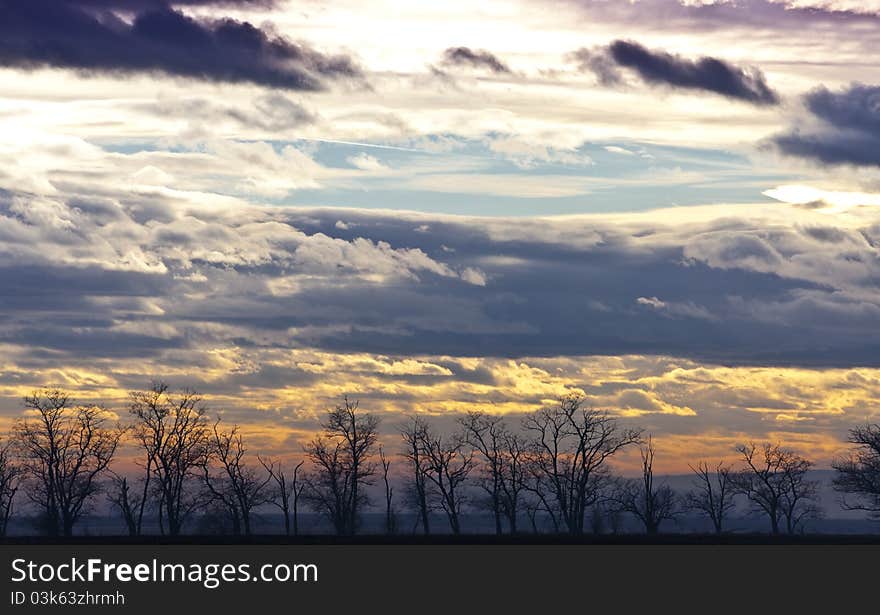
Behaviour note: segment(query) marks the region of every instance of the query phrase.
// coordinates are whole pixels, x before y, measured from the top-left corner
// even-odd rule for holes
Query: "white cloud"
[[[351,156],[346,159],[348,163],[360,170],[371,172],[379,172],[388,171],[389,167],[380,162],[377,158],[368,154],[362,152],[354,156]]]
[[[462,280],[474,285],[481,286],[485,286],[487,282],[486,275],[478,269],[469,267],[462,271],[461,276]]]
[[[666,307],[666,303],[662,301],[655,297],[638,297],[636,300],[637,304],[649,306],[656,309],[662,309]]]
[[[604,146],[603,149],[608,152],[611,153],[629,156],[633,156],[636,155],[635,152],[622,147],[616,146]]]

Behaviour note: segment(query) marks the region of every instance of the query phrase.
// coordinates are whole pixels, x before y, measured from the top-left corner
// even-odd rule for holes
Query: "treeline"
[[[117,511],[131,536],[143,535],[147,517],[155,518],[162,535],[179,536],[194,518],[210,510],[220,514],[233,534],[251,535],[256,509],[272,505],[280,511],[285,534],[300,534],[300,513],[305,508],[323,515],[338,535],[352,535],[360,531],[363,513],[371,508],[383,512],[385,532],[430,532],[438,514],[444,515],[453,534],[462,533],[463,512],[479,509],[491,514],[496,534],[549,530],[571,535],[619,529],[623,514],[637,519],[646,534],[657,534],[664,523],[685,512],[704,516],[718,534],[726,531],[738,497],[747,502],[753,512],[766,518],[771,534],[802,532],[806,520],[820,516],[817,482],[808,478],[813,462],[776,443],[738,445],[739,465],[700,461],[693,466],[693,489],[681,494],[654,479],[654,443],[641,430],[623,427],[611,414],[589,407],[580,395],[563,396],[556,404],[527,415],[515,427],[502,417],[474,411],[459,418],[454,432],[441,431],[425,417],[410,417],[390,441],[380,442],[380,419],[347,398],[328,412],[317,435],[305,444],[295,465],[249,453],[239,427],[210,418],[200,396],[191,391],[173,392],[160,382],[149,389],[130,393],[126,421],[113,425],[105,408],[75,404],[68,392],[48,389],[36,392],[23,400],[27,411],[0,446],[0,535],[5,535],[19,503],[28,503],[39,530],[51,536],[72,536],[78,522],[104,497]],[[880,516],[880,425],[867,425],[851,430],[852,454],[835,462],[834,487],[840,492],[843,507]],[[628,479],[613,475],[609,462],[622,449],[637,448],[641,458],[641,477]],[[112,466],[123,443],[138,450],[138,475],[118,473]],[[401,510],[413,513],[415,527],[400,528]]]

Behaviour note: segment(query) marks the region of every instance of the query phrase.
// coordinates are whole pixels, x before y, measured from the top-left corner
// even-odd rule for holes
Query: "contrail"
[[[396,146],[384,145],[349,141],[319,138],[293,137],[293,140],[302,140],[326,143],[349,145],[362,147],[383,149],[403,151],[423,153],[431,153],[426,150]]]

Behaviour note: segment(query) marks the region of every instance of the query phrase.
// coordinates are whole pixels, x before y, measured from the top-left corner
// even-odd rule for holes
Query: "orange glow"
[[[665,472],[688,472],[688,464],[703,459],[733,459],[733,446],[743,441],[780,441],[825,466],[844,449],[846,429],[874,418],[880,391],[880,369],[811,369],[712,366],[679,359],[640,356],[498,359],[435,357],[393,357],[363,354],[335,354],[310,350],[275,351],[259,353],[233,348],[207,350],[195,358],[202,370],[174,368],[159,362],[145,365],[122,361],[91,366],[70,366],[42,374],[18,373],[17,383],[0,387],[3,403],[0,426],[5,432],[22,412],[21,398],[38,386],[57,385],[71,391],[80,403],[102,403],[125,419],[128,392],[121,382],[140,372],[164,374],[172,384],[190,386],[202,392],[210,414],[241,425],[253,453],[298,456],[302,444],[318,429],[323,412],[346,394],[361,401],[362,408],[382,415],[388,449],[396,448],[396,427],[407,413],[420,413],[439,418],[476,409],[508,416],[515,425],[521,415],[549,404],[566,392],[582,392],[593,407],[607,410],[653,434],[658,453],[657,467]],[[262,365],[304,376],[301,383],[249,384],[249,376],[257,374]],[[638,461],[624,456],[618,462],[625,469]]]

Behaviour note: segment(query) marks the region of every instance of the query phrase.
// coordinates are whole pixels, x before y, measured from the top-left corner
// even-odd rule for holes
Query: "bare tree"
[[[480,484],[487,493],[489,506],[494,518],[496,534],[502,534],[502,516],[506,520],[511,533],[516,533],[519,508],[526,482],[525,461],[526,454],[524,442],[521,436],[510,431],[501,417],[491,416],[481,411],[471,411],[459,421],[465,433],[468,443],[475,449],[482,459]]]
[[[11,442],[0,444],[0,537],[6,536],[9,527],[9,523],[13,513],[15,497],[20,484],[23,469],[14,458]]]
[[[462,507],[466,500],[464,489],[465,482],[474,466],[474,452],[466,449],[466,440],[463,434],[454,434],[447,436],[435,433],[429,427],[420,431],[421,453],[425,461],[425,476],[433,484],[440,508],[445,512],[453,534],[461,534],[460,516]]]
[[[430,534],[430,485],[427,477],[428,467],[428,461],[427,456],[423,454],[423,447],[422,443],[428,430],[428,425],[422,418],[413,417],[399,430],[405,445],[403,455],[410,466],[411,473],[411,480],[408,485],[408,495],[415,509],[425,535]]]
[[[193,391],[185,390],[176,395],[171,393],[167,384],[157,382],[147,391],[131,392],[130,397],[130,413],[133,418],[132,432],[135,440],[144,451],[143,469],[147,478],[144,482],[137,516],[142,517],[144,504],[148,499],[148,490],[153,489],[157,498],[160,531],[174,536],[179,535],[192,512],[205,503],[199,485],[209,446],[209,430],[201,398]]]
[[[612,498],[621,511],[630,513],[638,519],[644,527],[647,535],[656,535],[663,521],[672,519],[676,516],[678,509],[676,496],[673,490],[667,485],[656,486],[654,481],[653,466],[655,451],[651,437],[640,450],[642,462],[642,479],[625,480],[620,482]]]
[[[818,483],[807,479],[807,474],[813,463],[790,450],[777,445],[767,443],[758,448],[755,444],[739,445],[736,450],[740,453],[746,465],[745,469],[733,475],[735,489],[747,497],[756,511],[765,514],[770,521],[772,534],[779,534],[783,519],[787,533],[794,533],[806,518],[819,514],[817,505]]]
[[[386,456],[381,445],[379,449],[380,460],[383,473],[383,480],[385,491],[385,530],[387,534],[395,534],[397,531],[397,519],[393,502],[393,487],[390,481],[389,474],[391,462]]]
[[[601,504],[602,503],[595,503],[590,510],[590,521],[589,519],[590,531],[593,534],[602,534],[605,532],[606,520],[606,512]]]
[[[572,394],[560,398],[556,406],[540,410],[524,420],[524,429],[532,435],[529,443],[528,470],[530,480],[528,488],[549,516],[556,531],[563,529],[574,536],[583,533],[587,509],[598,501],[602,488],[610,483],[606,464],[607,460],[622,448],[640,442],[640,430],[621,428],[609,414],[586,407],[582,395]]]
[[[590,516],[589,518],[590,530],[593,534],[602,534],[608,532],[615,535],[621,532],[623,524],[622,519],[624,513],[611,497],[604,497],[590,507]]]
[[[220,418],[212,426],[209,438],[208,452],[203,468],[205,484],[212,497],[222,503],[228,511],[234,534],[239,535],[243,529],[244,535],[251,536],[252,526],[251,522],[253,509],[266,502],[264,491],[272,476],[261,477],[245,461],[246,448],[238,425],[234,425],[228,432],[220,429]],[[216,473],[211,470],[213,465],[219,466]]]
[[[533,498],[527,498],[524,503],[524,508],[532,533],[537,535],[540,531],[537,516],[541,508],[539,501]]]
[[[822,519],[823,513],[819,503],[819,481],[806,480],[805,475],[798,472],[790,472],[785,476],[790,485],[783,496],[783,516],[785,520],[787,533],[804,532],[804,522],[808,520]],[[809,462],[811,467],[813,462]]]
[[[375,415],[359,412],[357,401],[351,402],[346,396],[342,403],[328,413],[327,419],[323,425],[324,431],[305,446],[305,453],[315,468],[305,477],[308,487],[305,494],[314,509],[326,515],[332,523],[336,532],[341,535],[353,535],[357,529],[360,511],[369,501],[363,488],[371,483],[376,469],[371,460],[376,443],[379,420]]]
[[[706,517],[712,522],[715,532],[721,534],[724,528],[724,521],[735,507],[735,498],[736,492],[732,478],[732,472],[730,467],[720,462],[712,469],[707,462],[701,460],[696,467],[690,466],[695,476],[693,484],[694,488],[685,495],[684,500],[685,507]]]
[[[836,475],[833,482],[835,489],[842,493],[842,506],[849,510],[864,510],[873,518],[880,518],[880,424],[870,424],[850,429],[848,441],[855,445],[855,450],[845,457],[835,461],[833,465]],[[855,496],[855,499],[847,499],[847,495]]]
[[[501,417],[490,416],[483,412],[472,411],[459,420],[469,444],[474,447],[481,457],[483,462],[480,467],[482,476],[480,482],[482,488],[487,492],[489,508],[493,515],[496,534],[502,534],[502,493],[503,469],[504,461],[502,451],[502,437],[506,429]]]
[[[132,489],[128,477],[111,472],[111,487],[107,493],[107,498],[112,505],[119,510],[130,536],[141,536],[142,528],[144,505],[142,490]]]
[[[507,520],[510,533],[515,535],[518,530],[518,518],[524,493],[527,487],[528,474],[527,469],[527,445],[522,435],[507,431],[502,437],[503,447],[503,454],[505,461],[503,468],[501,486],[501,506]]]
[[[300,473],[305,461],[301,460],[294,467],[292,476],[290,481],[281,465],[270,459],[266,460],[259,458],[260,462],[268,473],[275,486],[274,495],[267,500],[279,508],[282,512],[285,531],[285,535],[291,535],[291,515],[292,517],[292,528],[294,537],[299,535],[299,501],[306,486]]]
[[[41,509],[50,535],[72,536],[74,526],[101,488],[100,478],[112,460],[122,434],[122,429],[108,427],[105,409],[95,406],[75,406],[67,393],[55,388],[35,392],[25,399],[25,406],[36,416],[31,419],[22,419],[15,425],[14,436],[22,457],[29,484],[28,496]]]

